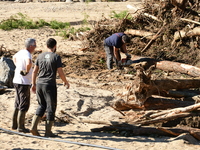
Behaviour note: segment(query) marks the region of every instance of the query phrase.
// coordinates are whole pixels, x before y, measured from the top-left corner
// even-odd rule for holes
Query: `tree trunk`
[[[168,99],[163,98],[159,98],[149,97],[144,103],[144,105],[140,106],[139,106],[133,102],[134,103],[128,102],[128,103],[121,99],[117,101],[114,102],[112,106],[118,110],[124,111],[125,110],[135,109],[140,110],[163,110],[175,108],[180,107],[184,107],[188,106],[193,105],[195,101],[184,101]]]
[[[145,68],[146,69],[150,67],[151,65],[155,65],[156,68],[159,69],[166,71],[171,71],[187,74],[195,77],[199,77],[200,75],[200,68],[186,64],[182,63],[168,61],[164,61],[158,60],[151,58],[147,58],[134,55],[132,55],[132,62],[134,66],[134,63],[145,62],[147,62]]]
[[[197,137],[198,140],[199,136],[200,129],[188,128],[167,128],[161,127],[163,128],[149,127],[141,127],[130,125],[128,126],[106,126],[99,128],[94,128],[90,130],[93,132],[110,131],[119,131],[117,132],[123,131],[127,131],[127,134],[131,134],[131,136],[148,136],[152,135],[169,136],[177,136],[183,133],[193,133],[194,137]]]

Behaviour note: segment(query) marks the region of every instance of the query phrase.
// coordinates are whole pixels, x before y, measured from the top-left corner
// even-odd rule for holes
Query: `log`
[[[166,110],[159,113],[153,114],[148,117],[153,118],[154,118],[164,115],[167,117],[168,116],[175,114],[187,112],[190,112],[199,108],[200,108],[200,103],[199,103],[197,104],[196,104],[189,106],[181,108],[175,108],[170,110]]]
[[[181,127],[179,128],[172,128],[162,127],[162,129],[160,128],[154,127],[140,126],[140,127],[132,125],[128,125],[130,126],[122,126],[124,127],[116,126],[104,126],[100,128],[92,128],[91,131],[94,132],[111,131],[116,131],[120,132],[122,131],[126,131],[133,136],[148,136],[155,135],[166,136],[175,137],[176,135],[180,135],[184,133],[192,133],[190,132],[197,133],[192,135],[196,135],[197,138],[199,136],[197,135],[200,131],[200,129],[188,128]]]
[[[145,69],[149,68],[151,65],[155,65],[156,68],[159,69],[166,71],[170,71],[182,73],[187,74],[191,76],[198,77],[200,76],[200,68],[186,64],[177,62],[166,61],[158,60],[151,58],[144,57],[133,55],[132,56],[132,61],[133,65],[136,63],[145,62],[143,61],[147,62],[147,66],[146,64]]]
[[[129,29],[127,30],[123,33],[128,34],[129,34],[142,37],[149,39],[155,38],[154,37],[155,33],[149,32],[143,30]]]
[[[115,109],[116,107],[118,111],[119,110],[123,111],[132,109],[137,110],[163,110],[175,108],[180,107],[184,107],[189,106],[194,104],[194,101],[183,101],[170,99],[162,98],[149,97],[144,103],[142,106],[138,106],[138,104],[129,102],[125,102],[125,101],[121,99],[114,102],[112,105]]]
[[[200,34],[200,27],[195,27],[194,29],[187,31],[187,32],[183,30],[177,31],[174,33],[174,38],[171,44],[173,46],[176,41],[180,39],[182,39],[188,37],[199,36]]]
[[[195,101],[197,100],[193,99],[192,98],[192,97],[196,97],[196,96],[200,95],[200,91],[194,90],[190,90],[184,89],[186,90],[169,90],[167,94],[165,95],[161,95],[167,97],[181,98],[185,98],[183,100],[187,100],[186,98],[188,98],[188,100],[194,100]]]
[[[134,122],[131,123],[133,124],[142,126],[147,125],[159,123],[161,123],[171,120],[182,117],[186,117],[192,115],[189,113],[179,113],[181,114],[177,114],[172,116],[173,115],[169,116],[165,116],[165,115],[149,120],[138,120]]]
[[[162,111],[154,114],[150,114],[150,115],[144,118],[145,117],[136,120],[132,122],[134,123],[132,124],[147,125],[156,123],[160,123],[165,122],[171,120],[173,120],[177,118],[184,117],[192,115],[192,111],[197,110],[199,107],[200,109],[200,103],[196,104],[189,106],[181,108],[177,108],[169,110]],[[148,120],[143,120],[147,118],[148,118]]]

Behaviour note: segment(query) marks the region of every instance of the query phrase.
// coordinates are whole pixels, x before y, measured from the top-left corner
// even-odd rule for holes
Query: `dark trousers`
[[[110,69],[108,70],[113,69],[113,63],[115,63],[117,67],[118,65],[118,64],[117,60],[114,55],[114,53],[113,46],[109,46],[104,43],[104,47],[106,54],[106,58],[107,68]]]
[[[15,83],[13,84],[16,92],[15,103],[15,108],[21,111],[28,111],[30,104],[30,85],[15,84]]]
[[[55,85],[38,84],[36,86],[36,92],[39,106],[38,107],[36,111],[36,115],[40,116],[41,118],[44,115],[45,111],[47,112],[46,115],[47,120],[52,121],[54,121],[56,109],[57,107],[57,89],[56,85],[54,86]]]

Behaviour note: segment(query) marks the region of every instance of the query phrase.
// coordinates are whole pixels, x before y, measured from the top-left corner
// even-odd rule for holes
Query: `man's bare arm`
[[[64,86],[67,86],[68,89],[70,85],[69,84],[64,74],[62,67],[59,67],[57,70],[60,77],[64,83]]]

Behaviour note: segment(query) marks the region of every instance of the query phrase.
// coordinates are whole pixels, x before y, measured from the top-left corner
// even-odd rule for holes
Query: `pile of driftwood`
[[[128,136],[141,135],[151,135],[174,136],[179,136],[183,134],[187,134],[194,137],[195,139],[200,140],[200,92],[198,88],[200,87],[200,78],[190,78],[174,79],[170,78],[152,79],[151,77],[152,73],[156,68],[156,63],[162,63],[162,61],[157,61],[153,59],[147,58],[143,59],[138,63],[132,64],[132,67],[137,71],[136,75],[129,85],[125,88],[125,92],[120,94],[121,98],[115,102],[111,107],[120,112],[125,120],[125,122],[116,122],[84,121],[91,123],[105,124],[107,125],[100,128],[91,129],[92,132],[112,131],[119,132],[125,132]],[[169,67],[169,71],[173,65],[180,67],[185,65],[188,66],[179,70],[183,71],[184,70],[190,74],[189,72],[197,72],[192,75],[197,76],[200,72],[199,68],[192,66],[184,64],[173,62],[167,62],[172,64]],[[159,68],[162,68],[161,64],[159,64]],[[153,65],[147,66],[153,63]],[[164,68],[166,71],[166,67],[163,67]]]

